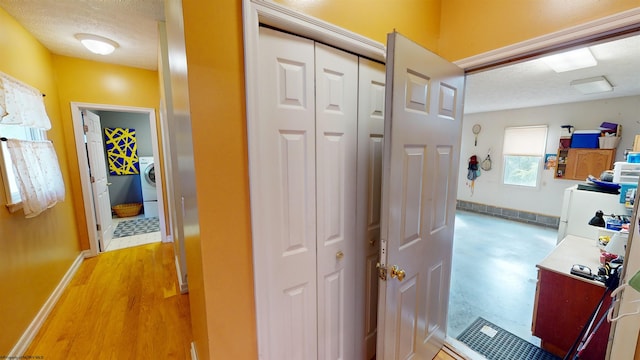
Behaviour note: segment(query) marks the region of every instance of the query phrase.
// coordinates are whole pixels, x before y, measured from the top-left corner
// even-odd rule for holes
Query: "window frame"
[[[548,125],[542,124],[540,125],[508,126],[504,128],[503,139],[503,152],[502,156],[503,160],[502,173],[502,177],[501,181],[503,186],[511,186],[523,189],[539,189],[543,172],[544,158],[546,151],[548,132]],[[507,157],[537,157],[538,159],[536,168],[535,183],[534,185],[530,185],[507,183],[506,178],[508,173],[507,162]],[[544,135],[541,137],[538,151],[529,149],[529,150],[520,152],[507,149],[507,138],[509,130],[530,130],[539,130],[544,128]]]
[[[0,139],[0,175],[3,181],[3,185],[6,201],[5,206],[13,213],[23,208],[19,185],[15,182],[15,175],[13,172],[13,164],[8,149],[6,141]],[[3,139],[8,138],[16,138],[26,140],[47,140],[46,130],[38,128],[26,127],[19,125],[0,124],[0,133]],[[19,128],[21,131],[14,131]]]

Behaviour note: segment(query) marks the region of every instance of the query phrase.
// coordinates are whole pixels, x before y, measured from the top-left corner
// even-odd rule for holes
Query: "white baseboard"
[[[191,359],[194,360],[198,360],[197,352],[196,350],[195,343],[193,342],[191,342]]]
[[[175,262],[177,275],[179,283],[180,293],[184,294],[188,293],[188,284],[185,278],[183,281],[183,276],[181,272],[181,268],[177,256],[175,256]]]
[[[84,250],[79,254],[63,277],[23,334],[14,347],[9,353],[7,358],[21,358],[26,350],[33,340],[49,314],[59,299],[65,289],[72,279],[78,269],[85,258],[89,256],[89,251]]]

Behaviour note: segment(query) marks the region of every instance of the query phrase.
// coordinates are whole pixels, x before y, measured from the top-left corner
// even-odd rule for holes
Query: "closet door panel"
[[[355,359],[372,359],[376,353],[377,316],[378,302],[378,278],[376,265],[378,261],[380,248],[380,217],[384,116],[385,68],[383,64],[360,58],[359,63],[358,121],[357,210],[357,251],[359,255],[356,267],[356,291],[357,297],[356,340],[360,350]]]
[[[260,90],[258,124],[253,124],[258,130],[256,152],[250,154],[258,164],[260,170],[252,174],[252,181],[257,181],[259,188],[258,194],[252,194],[252,206],[262,210],[254,220],[254,259],[256,266],[256,284],[259,336],[261,359],[316,359],[317,353],[316,215],[314,62],[314,45],[312,41],[261,27],[259,40],[260,62],[259,84]]]
[[[355,268],[356,262],[355,227],[357,112],[358,58],[351,54],[320,44],[316,43],[316,154],[317,206],[318,320],[318,359],[355,359]]]

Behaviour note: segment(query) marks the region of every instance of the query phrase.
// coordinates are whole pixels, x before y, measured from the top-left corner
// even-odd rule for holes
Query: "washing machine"
[[[145,217],[158,217],[158,209],[156,181],[155,174],[154,157],[142,156],[144,157],[139,157],[140,173],[140,177],[143,201],[144,213]]]

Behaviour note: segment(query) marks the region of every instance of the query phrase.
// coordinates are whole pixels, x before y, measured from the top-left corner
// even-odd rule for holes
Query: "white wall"
[[[632,148],[635,135],[640,133],[640,96],[604,100],[491,112],[470,114],[465,114],[463,122],[458,199],[499,207],[525,211],[552,216],[559,216],[562,199],[563,190],[580,181],[553,179],[553,170],[543,170],[539,187],[534,189],[515,186],[506,186],[502,184],[503,165],[502,152],[504,129],[509,126],[548,125],[548,132],[546,153],[556,153],[559,141],[561,125],[573,125],[575,130],[595,130],[604,121],[622,124],[622,138],[616,153],[616,161],[624,161],[624,150]],[[480,162],[485,158],[490,148],[494,167],[489,171],[482,171],[481,175],[475,182],[475,189],[472,196],[467,175],[468,158],[472,155],[477,155]],[[482,130],[478,137],[477,146],[474,146],[474,136],[471,129],[474,124],[481,124]],[[592,174],[597,177],[601,174]]]

